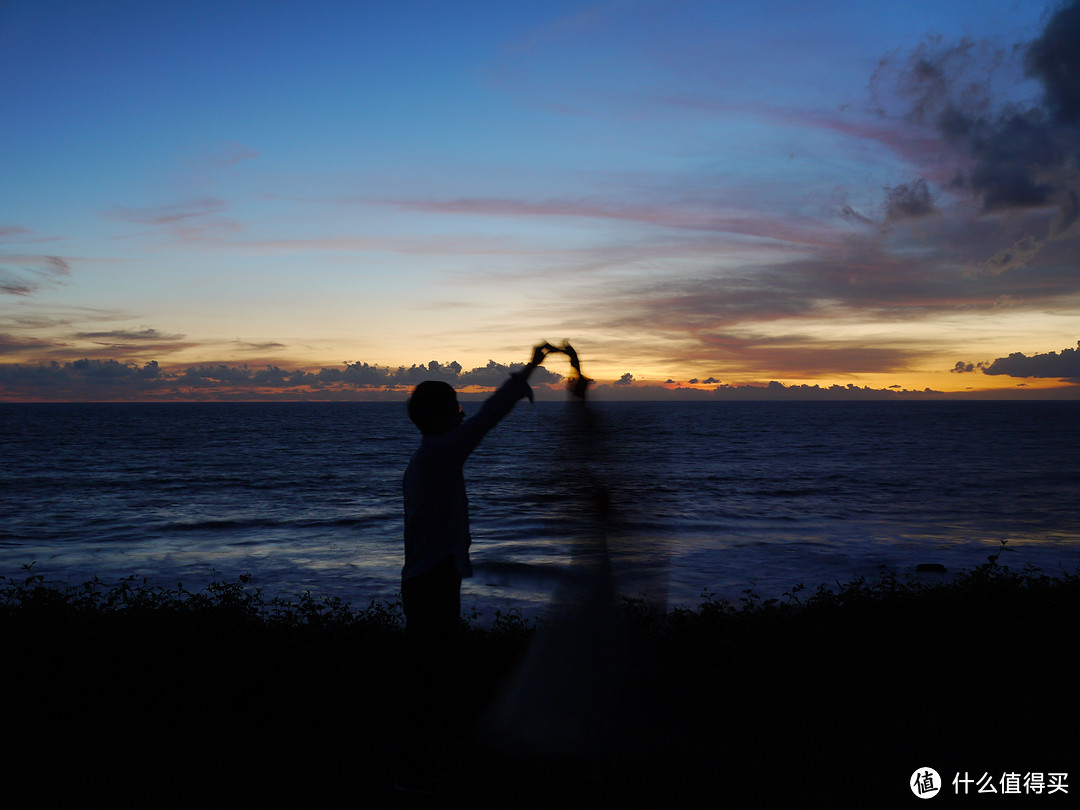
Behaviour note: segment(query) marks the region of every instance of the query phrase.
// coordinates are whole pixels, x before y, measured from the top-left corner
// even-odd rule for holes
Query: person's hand
[[[545,342],[534,347],[532,359],[530,364],[533,366],[540,366],[550,351],[557,351],[556,347],[547,342]]]
[[[557,350],[568,355],[572,368],[580,374],[581,372],[579,359],[576,351],[568,342],[564,342],[563,346]]]

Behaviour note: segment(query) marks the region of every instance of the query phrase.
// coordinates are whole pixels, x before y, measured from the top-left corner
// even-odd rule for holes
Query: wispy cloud
[[[182,339],[186,336],[180,334],[172,335],[162,333],[152,328],[145,328],[141,330],[116,330],[93,332],[79,332],[73,336],[78,339],[89,340],[121,340],[154,343],[161,341],[173,341]]]
[[[266,342],[256,343],[236,339],[231,343],[242,351],[261,352],[273,351],[286,348],[286,344],[275,342]]]
[[[0,356],[7,356],[19,354],[31,354],[35,356],[42,356],[47,354],[58,347],[66,345],[54,340],[29,336],[0,333]]]
[[[206,163],[213,167],[223,168],[235,165],[242,162],[260,157],[260,153],[256,150],[236,142],[228,142],[221,145],[219,149],[205,157]]]
[[[505,198],[469,198],[440,200],[384,200],[380,202],[409,210],[458,215],[472,215],[494,217],[551,217],[585,219],[613,220],[666,228],[714,232],[757,237],[802,245],[815,246],[831,243],[830,225],[814,219],[756,213],[731,214],[716,210],[675,205],[619,204],[590,199],[555,199],[533,200]]]
[[[26,227],[15,225],[0,226],[0,244],[12,245],[17,244],[23,245],[47,243],[64,241],[64,236],[42,234]]]
[[[921,347],[869,347],[855,343],[796,334],[770,337],[721,334],[702,334],[694,356],[688,359],[701,363],[710,362],[741,378],[768,370],[769,376],[822,378],[849,377],[864,373],[899,372],[909,370],[922,354]]]
[[[63,278],[70,275],[71,268],[66,260],[57,256],[47,256],[0,254],[0,293],[22,296],[31,295],[43,286],[50,286],[57,283]]]
[[[167,355],[204,344],[197,341],[185,340],[185,335],[163,333],[153,328],[71,332],[61,328],[71,326],[73,319],[84,320],[89,315],[96,319],[110,319],[110,313],[92,310],[88,313],[72,313],[73,317],[31,316],[6,318],[0,324],[0,356],[15,355],[34,361],[60,362],[79,360],[91,354],[100,360],[134,358]],[[115,316],[127,320],[126,316]]]
[[[924,344],[898,345],[895,336],[846,345],[842,340],[822,338],[823,328],[841,322],[876,322],[887,332],[886,325],[979,312],[992,313],[1006,306],[1015,310],[1073,312],[1080,297],[1080,279],[1075,272],[1076,246],[1061,239],[1035,256],[1010,262],[1003,253],[992,271],[985,269],[989,256],[1011,247],[995,222],[939,220],[930,225],[921,218],[911,225],[897,221],[890,230],[851,236],[843,247],[825,249],[784,261],[705,270],[696,275],[643,280],[622,279],[618,285],[600,282],[581,295],[581,308],[594,314],[595,325],[608,335],[623,337],[657,364],[679,367],[704,364],[709,368],[782,376],[850,375],[912,368],[939,348]],[[930,236],[921,235],[911,228],[928,228]]]
[[[702,94],[670,93],[651,96],[646,100],[661,106],[687,109],[715,115],[727,115],[743,117],[776,126],[786,127],[796,132],[819,130],[843,135],[851,141],[878,144],[900,158],[923,165],[932,165],[948,154],[947,146],[938,134],[905,120],[886,120],[869,110],[859,110],[848,107],[842,110],[807,108],[772,104],[762,99],[735,102]]]
[[[228,209],[228,203],[212,196],[184,201],[170,205],[139,207],[127,207],[117,206],[111,214],[112,218],[138,224],[153,225],[169,225],[182,221],[223,212]]]
[[[175,240],[178,244],[227,245],[233,236],[246,230],[243,222],[220,216],[232,207],[230,203],[217,197],[206,196],[184,200],[171,204],[152,206],[116,206],[104,215],[109,219],[147,228],[117,238],[125,239],[147,236],[159,237],[163,234]]]

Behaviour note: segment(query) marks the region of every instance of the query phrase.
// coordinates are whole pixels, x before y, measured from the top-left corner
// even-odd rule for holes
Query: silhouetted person
[[[453,388],[443,381],[425,381],[416,387],[408,402],[408,415],[422,433],[421,444],[408,465],[403,478],[405,559],[402,575],[402,599],[406,622],[407,667],[405,735],[397,785],[400,789],[429,793],[448,789],[454,767],[451,736],[456,686],[456,651],[454,642],[460,618],[460,589],[462,578],[473,575],[469,555],[471,540],[463,464],[490,429],[506,416],[521,397],[533,397],[527,381],[533,370],[542,363],[551,346],[544,344],[536,347],[530,363],[512,376],[484,402],[478,413],[466,420]]]

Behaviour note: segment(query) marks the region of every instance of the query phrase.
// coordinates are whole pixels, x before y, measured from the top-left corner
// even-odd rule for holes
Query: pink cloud
[[[872,119],[850,111],[839,112],[824,110],[802,109],[772,105],[762,102],[746,102],[734,104],[711,98],[682,95],[669,95],[657,100],[664,104],[718,113],[747,115],[800,129],[816,129],[834,132],[859,140],[881,144],[905,160],[917,164],[935,163],[950,156],[951,152],[942,138],[920,127],[900,121],[882,121],[879,115]]]
[[[230,142],[223,145],[221,149],[214,154],[207,156],[207,162],[211,165],[217,167],[227,167],[241,162],[259,157],[261,153],[242,144]]]
[[[226,202],[217,198],[207,197],[190,200],[172,205],[152,207],[117,207],[112,218],[120,219],[139,224],[165,225],[188,219],[222,212],[228,207]]]
[[[704,209],[665,205],[621,205],[582,199],[554,199],[535,201],[501,198],[463,198],[450,200],[386,200],[381,202],[411,210],[436,213],[508,217],[558,217],[612,220],[639,223],[668,228],[728,233],[769,239],[809,246],[826,246],[834,244],[839,231],[819,221],[805,217],[776,217],[758,213],[736,216],[717,213]]]
[[[57,236],[44,236],[30,229],[20,226],[0,226],[0,240],[5,240],[9,243],[29,244],[62,241],[63,237]]]

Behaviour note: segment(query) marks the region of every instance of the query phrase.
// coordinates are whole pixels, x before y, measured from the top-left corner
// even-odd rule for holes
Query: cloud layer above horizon
[[[53,7],[19,1],[0,8],[0,92],[14,124],[0,131],[7,176],[0,206],[0,397],[9,398],[127,396],[282,394],[352,395],[397,390],[414,371],[449,375],[447,362],[417,364],[417,357],[455,357],[454,384],[486,386],[486,369],[506,369],[540,339],[572,340],[611,395],[644,388],[764,385],[923,391],[1079,385],[1075,348],[1080,321],[1080,1],[961,8],[920,0],[895,9],[839,1],[804,11],[787,4],[554,3],[528,9],[488,3],[407,3],[382,9],[334,1],[300,11],[257,4],[112,4]]]

